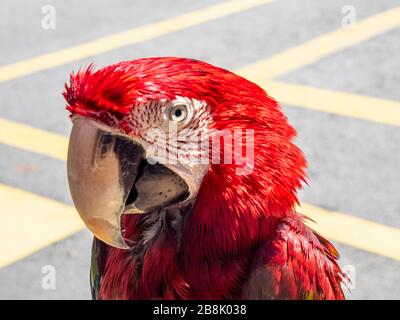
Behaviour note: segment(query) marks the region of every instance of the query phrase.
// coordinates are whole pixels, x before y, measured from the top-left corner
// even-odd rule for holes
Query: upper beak
[[[125,137],[101,130],[91,120],[77,116],[73,121],[73,126],[70,137],[67,162],[68,178],[71,194],[76,208],[85,224],[97,238],[112,246],[125,249],[130,248],[124,238],[121,228],[121,216],[125,213],[143,213],[174,204],[187,198],[189,194],[189,188],[184,179],[171,170],[160,164],[150,165],[145,160],[145,150],[139,143]]]

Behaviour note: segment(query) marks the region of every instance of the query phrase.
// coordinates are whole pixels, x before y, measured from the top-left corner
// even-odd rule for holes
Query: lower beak
[[[86,225],[98,239],[112,246],[124,249],[129,248],[121,228],[121,216],[125,213],[144,213],[175,204],[187,198],[189,194],[189,188],[185,181],[177,174],[164,166],[159,164],[151,165],[146,162],[144,148],[138,143],[128,138],[101,130],[91,120],[77,116],[73,121],[73,127],[71,132],[68,153],[67,165],[69,186],[73,201],[78,212]]]

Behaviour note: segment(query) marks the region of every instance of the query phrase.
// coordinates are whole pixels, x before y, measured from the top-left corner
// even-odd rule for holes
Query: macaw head
[[[74,203],[82,219],[97,238],[114,247],[129,248],[129,238],[125,236],[121,221],[122,215],[135,214],[144,214],[158,210],[168,210],[190,208],[184,212],[197,213],[205,227],[222,221],[233,230],[236,226],[261,217],[282,217],[291,213],[297,200],[296,191],[304,178],[305,161],[302,153],[292,142],[296,131],[289,125],[278,104],[257,85],[233,73],[200,61],[183,58],[164,57],[139,59],[120,63],[95,71],[92,66],[71,75],[70,82],[63,93],[73,124],[69,146],[67,166],[70,189]]]

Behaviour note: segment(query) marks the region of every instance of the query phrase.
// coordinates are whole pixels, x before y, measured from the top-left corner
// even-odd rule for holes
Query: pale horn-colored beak
[[[128,245],[124,238],[124,233],[121,229],[121,216],[125,213],[143,213],[167,206],[180,201],[188,196],[188,186],[182,178],[167,168],[159,164],[151,166],[145,160],[145,151],[140,144],[128,138],[102,130],[91,120],[81,117],[73,117],[73,126],[70,137],[67,164],[69,186],[73,201],[80,216],[86,225],[97,238],[111,246],[123,249],[129,249]]]

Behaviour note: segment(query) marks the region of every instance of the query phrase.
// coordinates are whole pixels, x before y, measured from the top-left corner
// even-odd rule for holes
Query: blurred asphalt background
[[[400,5],[400,0],[282,0],[260,5],[145,41],[9,80],[0,82],[0,118],[59,134],[68,137],[70,125],[60,92],[71,71],[92,62],[99,66],[145,56],[183,56],[196,58],[233,70],[249,65],[342,27],[343,5],[354,6],[357,21],[367,18]],[[309,164],[308,170],[310,185],[301,192],[301,199],[310,204],[400,229],[400,131],[398,126],[374,122],[301,108],[283,103],[285,113],[298,131],[297,143],[306,154]],[[116,0],[112,1],[66,1],[36,0],[22,1],[2,0],[0,6],[0,67],[132,28],[152,23],[223,2],[214,0],[178,1],[151,0],[147,1]],[[400,28],[397,27],[275,78],[281,82],[304,85],[396,101],[400,101]],[[90,299],[88,279],[91,235],[84,230],[17,261],[0,268],[0,299]],[[0,183],[24,190],[71,205],[64,161],[0,143]],[[347,297],[355,299],[400,299],[400,261],[348,245],[335,242],[341,254],[341,265],[354,265],[356,272],[355,287]],[[53,265],[56,271],[56,290],[42,289],[42,268],[46,265]],[[41,23],[45,15],[41,11],[44,5],[54,5],[56,16],[56,29],[44,30]],[[9,216],[24,224],[24,212],[15,212],[11,198],[8,203],[0,203],[0,216]],[[11,249],[14,241],[4,237],[0,220],[0,241]],[[20,239],[26,237],[17,229],[8,232]]]

